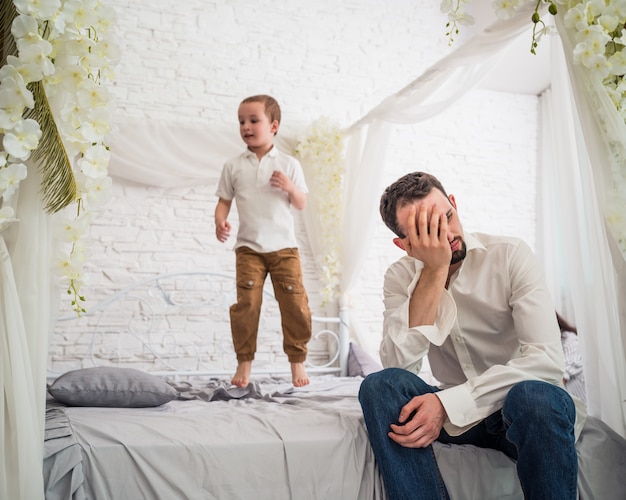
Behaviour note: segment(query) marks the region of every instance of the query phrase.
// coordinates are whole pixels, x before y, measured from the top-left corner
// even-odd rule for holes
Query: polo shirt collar
[[[278,154],[278,150],[276,146],[274,145],[265,156],[268,156],[273,158],[277,156]],[[256,153],[252,152],[249,148],[246,148],[244,152],[244,156],[248,158],[252,157],[256,158]]]

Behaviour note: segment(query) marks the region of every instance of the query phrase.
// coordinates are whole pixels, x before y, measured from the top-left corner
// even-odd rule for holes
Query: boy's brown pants
[[[268,253],[258,253],[247,247],[239,247],[236,252],[237,303],[230,306],[231,329],[234,347],[238,361],[250,361],[254,359],[257,345],[257,335],[263,295],[263,288],[266,277],[270,274],[276,299],[280,308],[283,335],[283,349],[291,363],[304,362],[307,354],[307,344],[311,337],[311,314],[303,281],[298,248],[290,248]]]

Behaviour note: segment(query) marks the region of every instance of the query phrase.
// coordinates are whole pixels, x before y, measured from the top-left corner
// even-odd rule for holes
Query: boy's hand
[[[226,220],[216,224],[216,236],[219,241],[223,243],[229,238],[230,234],[231,227],[230,223]]]
[[[293,190],[294,185],[290,178],[280,171],[274,170],[270,178],[270,183],[272,187],[278,188],[289,193]]]

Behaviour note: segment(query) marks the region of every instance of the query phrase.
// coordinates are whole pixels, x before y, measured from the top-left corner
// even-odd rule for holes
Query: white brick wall
[[[118,40],[123,56],[111,89],[118,102],[117,121],[131,116],[173,123],[199,121],[221,130],[237,130],[236,109],[243,96],[268,92],[278,99],[284,111],[280,134],[296,138],[314,119],[325,115],[348,127],[388,95],[397,91],[451,50],[445,38],[445,21],[436,0],[397,0],[385,3],[373,0],[319,0],[313,3],[300,0],[153,0],[145,2],[110,0],[118,15]],[[450,193],[455,194],[465,229],[518,235],[534,246],[537,98],[533,97],[474,90],[447,111],[425,123],[394,128],[382,188],[404,173],[417,169],[429,170],[439,176]],[[204,268],[234,272],[234,254],[214,238],[215,177],[206,185],[189,188],[159,189],[115,181],[113,199],[91,230],[94,238],[93,257],[88,265],[89,283],[83,290],[90,304],[108,292],[155,273]],[[373,241],[355,242],[371,247],[356,292],[351,298],[352,314],[366,326],[365,347],[375,353],[381,334],[381,282],[386,265],[400,256],[383,224],[377,220]],[[305,279],[314,311],[319,313],[319,283],[302,224],[298,219],[298,237],[301,244]]]

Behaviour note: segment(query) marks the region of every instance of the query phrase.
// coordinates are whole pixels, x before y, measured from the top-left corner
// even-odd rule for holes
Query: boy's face
[[[250,102],[239,105],[238,116],[240,127],[240,134],[243,140],[248,146],[253,151],[259,148],[264,148],[272,144],[274,136],[278,129],[278,121],[270,122],[265,113],[265,105],[261,102]]]

